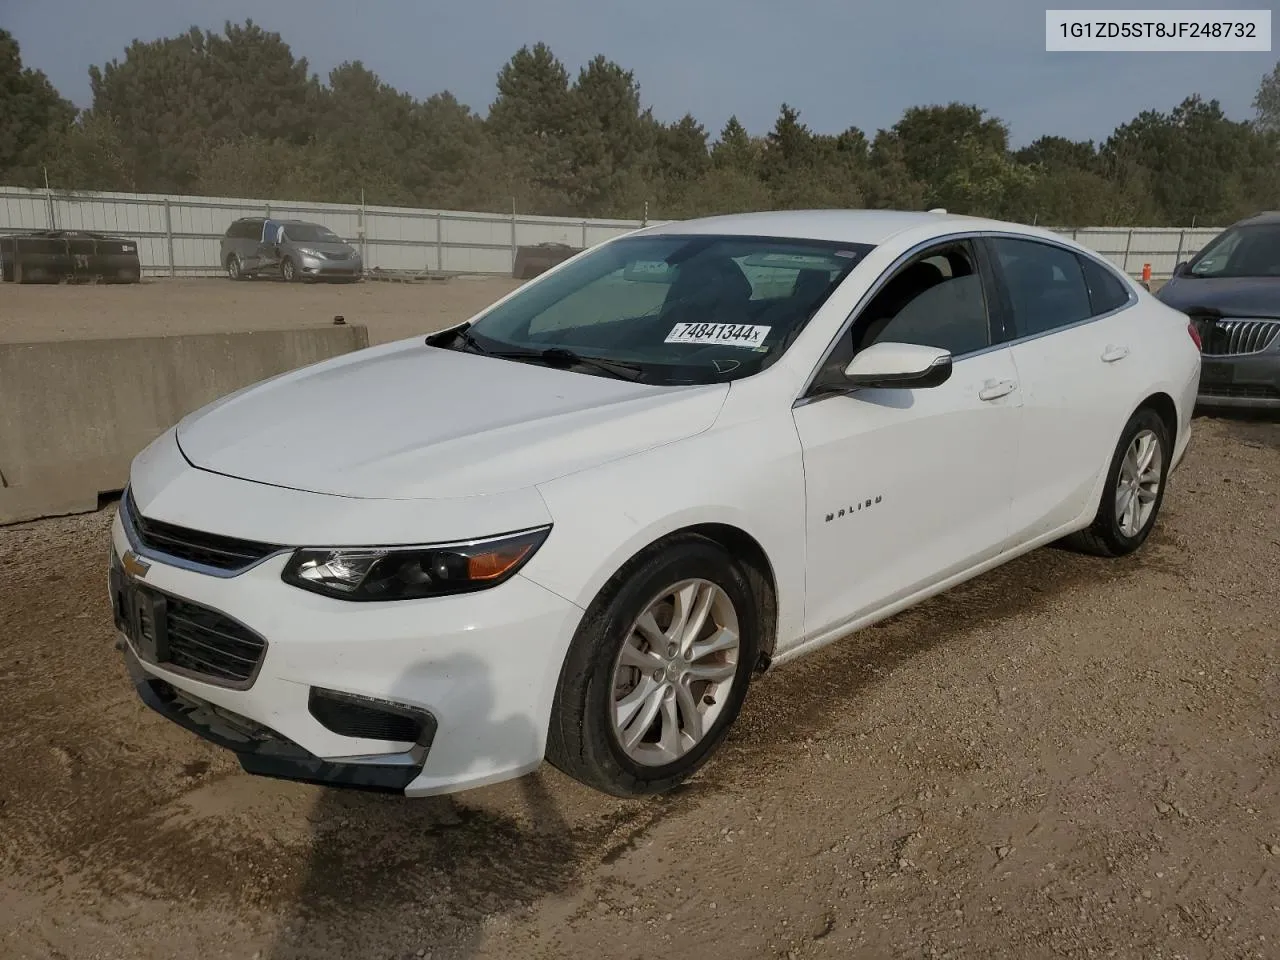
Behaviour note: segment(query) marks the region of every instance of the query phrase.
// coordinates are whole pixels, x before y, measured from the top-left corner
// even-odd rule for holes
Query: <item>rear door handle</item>
[[[980,400],[987,401],[993,400],[1007,395],[1016,389],[1017,383],[1012,380],[988,380],[980,391],[979,396]]]
[[[1112,363],[1122,359],[1128,355],[1129,351],[1126,346],[1108,345],[1101,356],[1102,362]]]

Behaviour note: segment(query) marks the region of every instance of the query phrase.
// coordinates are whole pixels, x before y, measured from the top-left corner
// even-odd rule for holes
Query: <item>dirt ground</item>
[[[256,330],[331,324],[335,315],[342,315],[347,323],[368,325],[371,343],[381,343],[428,332],[465,319],[517,286],[519,282],[503,277],[461,277],[425,283],[370,281],[353,284],[289,284],[265,279],[238,283],[220,277],[203,279],[151,279],[136,285],[32,285],[0,284],[0,342]]]
[[[133,695],[114,647],[105,584],[107,533],[112,511],[0,528],[0,959],[81,960],[353,958],[733,958],[1264,958],[1280,956],[1280,507],[1280,422],[1199,418],[1189,459],[1173,479],[1158,529],[1139,555],[1114,562],[1043,549],[759,680],[724,750],[683,791],[654,801],[622,802],[587,791],[552,770],[452,798],[414,801],[250,778],[224,753],[149,712]],[[429,288],[384,284],[337,288],[235,285],[213,280],[154,284],[165,304],[146,312],[144,288],[0,288],[0,337],[29,326],[10,305],[57,305],[57,319],[38,335],[77,336],[119,321],[133,333],[195,328],[212,316],[234,325],[344,313],[382,341],[462,318],[501,292],[503,281],[459,281]]]

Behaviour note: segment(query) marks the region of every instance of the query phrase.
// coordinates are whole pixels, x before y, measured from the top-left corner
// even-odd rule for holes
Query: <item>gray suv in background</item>
[[[1205,407],[1235,407],[1280,410],[1280,212],[1269,212],[1243,220],[1226,229],[1188,262],[1178,264],[1171,279],[1156,294],[1167,305],[1188,314],[1201,336],[1203,357],[1198,402]]]
[[[279,220],[257,217],[238,219],[229,226],[220,243],[220,263],[232,280],[241,280],[259,276],[277,276],[288,282],[318,279],[355,281],[362,277],[363,265],[359,252],[325,226],[300,220]]]

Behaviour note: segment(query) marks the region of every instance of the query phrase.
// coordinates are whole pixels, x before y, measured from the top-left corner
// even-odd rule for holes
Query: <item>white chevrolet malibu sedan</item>
[[[588,785],[622,797],[668,790],[698,769],[727,735],[756,673],[800,656],[1042,545],[1063,539],[1110,558],[1138,549],[1156,522],[1169,476],[1186,452],[1201,360],[1195,328],[1097,255],[1047,230],[936,213],[824,211],[737,215],[653,226],[586,250],[452,329],[339,357],[250,387],[188,416],[138,455],[112,531],[109,589],[130,675],[144,702],[174,721],[235,752],[249,773],[422,796],[468,789],[532,772],[544,759]]]

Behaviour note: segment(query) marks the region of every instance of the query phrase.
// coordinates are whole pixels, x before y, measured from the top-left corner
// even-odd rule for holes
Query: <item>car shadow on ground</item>
[[[310,957],[409,958],[430,956],[434,959],[470,957],[489,917],[504,915],[569,885],[575,873],[576,860],[572,835],[550,792],[545,771],[516,780],[520,808],[507,815],[478,809],[449,797],[407,799],[399,795],[335,789],[322,790],[310,815],[312,834],[309,857],[274,945],[263,954],[264,960],[299,960]],[[469,705],[486,718],[486,729],[467,729],[479,742],[504,744],[507,755],[483,757],[485,765],[518,763],[538,734],[527,717],[504,715],[487,683],[488,668],[478,657],[455,656],[416,663],[389,694],[390,698],[413,701],[414,677],[427,672],[469,678]]]

